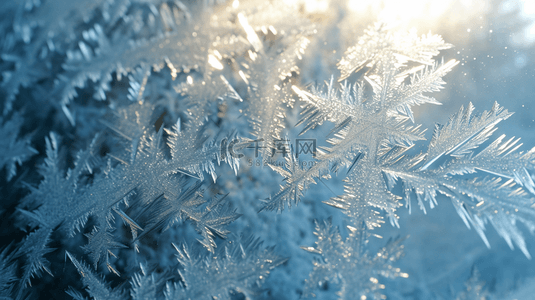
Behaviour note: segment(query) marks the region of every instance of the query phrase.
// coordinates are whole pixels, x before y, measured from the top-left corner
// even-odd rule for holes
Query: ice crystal
[[[199,249],[194,249],[184,245],[178,247],[173,244],[177,252],[179,266],[180,282],[167,281],[164,292],[155,289],[165,281],[156,273],[149,274],[146,266],[141,265],[141,273],[135,274],[131,283],[130,294],[133,299],[215,299],[231,299],[231,295],[238,293],[242,294],[249,298],[254,296],[273,268],[285,262],[287,260],[274,254],[272,247],[262,248],[262,242],[252,237],[235,240],[231,240],[229,245],[224,246],[221,251],[207,256],[199,253]],[[126,299],[124,291],[118,288],[112,288],[101,278],[94,274],[92,270],[82,262],[78,261],[71,253],[65,252],[82,277],[82,282],[92,299]],[[76,299],[84,299],[82,294],[72,289],[67,292]]]
[[[316,223],[315,234],[318,240],[315,247],[301,247],[307,251],[320,255],[322,258],[314,260],[314,268],[305,284],[304,297],[313,296],[313,292],[317,287],[329,282],[339,286],[337,293],[340,299],[385,299],[381,292],[386,287],[379,281],[381,277],[389,278],[402,277],[408,277],[408,274],[401,272],[399,268],[395,268],[391,264],[400,258],[403,253],[402,239],[391,240],[380,250],[375,254],[368,252],[366,246],[369,235],[365,228],[348,227],[351,233],[345,240],[341,236],[338,228],[333,226],[330,219],[322,223]]]
[[[402,196],[393,192],[397,183],[401,181],[407,206],[411,207],[411,200],[415,195],[421,209],[425,211],[425,202],[432,208],[437,204],[437,193],[449,197],[467,226],[472,225],[489,247],[484,231],[486,223],[491,223],[512,249],[514,243],[530,258],[522,233],[516,226],[517,222],[523,223],[534,233],[533,180],[527,169],[534,169],[533,150],[515,155],[517,141],[510,140],[502,144],[503,136],[482,150],[478,148],[491,137],[498,123],[512,115],[495,103],[491,110],[483,112],[480,116],[473,114],[474,108],[472,104],[451,117],[447,125],[437,125],[426,152],[413,156],[407,153],[417,142],[425,139],[420,125],[412,125],[414,119],[411,106],[427,103],[440,104],[433,98],[422,94],[440,90],[445,82],[441,79],[459,62],[453,60],[436,64],[431,59],[438,50],[451,47],[439,38],[431,36],[397,40],[396,35],[383,32],[384,26],[377,25],[368,30],[363,46],[371,47],[374,52],[367,59],[355,57],[356,49],[350,49],[339,65],[346,73],[362,67],[370,68],[353,86],[345,82],[337,89],[332,78],[325,92],[314,89],[309,92],[294,86],[294,90],[306,104],[303,116],[298,125],[305,124],[302,133],[327,121],[336,124],[327,142],[332,146],[321,150],[316,159],[316,163],[306,171],[275,169],[286,181],[279,192],[266,201],[266,209],[279,210],[298,202],[308,184],[332,172],[338,172],[341,166],[347,167],[345,194],[333,198],[325,203],[342,209],[355,225],[362,212],[356,203],[366,203],[385,212],[393,226],[398,224],[396,211],[401,205]],[[430,64],[408,68],[405,63],[409,60]],[[379,226],[379,221],[373,216],[366,224],[371,228]],[[478,174],[480,178],[468,179],[460,175],[469,173]],[[381,50],[373,50],[373,45],[385,42]],[[401,56],[397,43],[406,43]],[[515,160],[502,160],[509,155],[514,156]],[[366,88],[371,88],[371,95],[366,94]]]
[[[179,272],[183,280],[182,284],[167,285],[166,299],[231,299],[231,291],[243,294],[248,298],[253,297],[256,289],[262,284],[272,269],[286,261],[286,259],[280,257],[273,253],[273,247],[262,248],[262,242],[252,237],[248,237],[240,241],[231,241],[230,245],[224,247],[214,256],[199,256],[185,245],[180,248],[176,246],[178,260],[182,268]]]
[[[7,176],[7,180],[11,180],[16,174],[16,166],[20,165],[31,157],[36,154],[36,150],[31,147],[31,136],[19,137],[20,128],[23,123],[23,119],[21,115],[16,112],[10,119],[5,121],[0,116],[0,133],[3,137],[0,143],[0,147],[2,150],[2,154],[0,154],[0,169],[6,168]]]
[[[403,224],[418,219],[435,221],[424,215],[400,220],[403,205],[412,213],[414,203],[425,213],[449,200],[466,225],[474,230],[489,248],[495,241],[487,231],[490,224],[511,248],[516,247],[529,259],[532,246],[525,233],[535,233],[535,148],[524,150],[519,138],[495,134],[499,124],[513,115],[497,103],[479,114],[472,103],[465,104],[443,124],[436,124],[429,141],[421,121],[432,116],[415,106],[441,105],[444,100],[431,94],[444,90],[446,78],[460,94],[468,84],[450,74],[460,62],[450,58],[453,46],[434,33],[421,34],[383,19],[364,30],[363,24],[351,27],[365,32],[359,37],[347,37],[347,24],[364,21],[356,11],[366,6],[355,1],[151,0],[16,0],[0,2],[0,101],[3,113],[0,119],[0,168],[5,179],[1,181],[0,232],[5,238],[0,253],[0,299],[66,298],[64,291],[75,299],[180,299],[288,298],[309,297],[320,288],[343,299],[374,299],[435,296],[435,287],[468,266],[486,261],[470,254],[485,251],[477,248],[461,259],[452,255],[418,270],[414,261],[400,262],[413,279],[382,280],[408,276],[392,264],[402,256],[404,239],[391,239],[382,249],[374,251],[373,233],[387,221],[394,226],[380,229],[392,237],[407,229],[419,235],[424,232]],[[478,45],[459,45],[456,56],[468,70],[467,53],[488,42],[500,55],[509,57],[501,30],[485,32],[484,16],[479,17]],[[308,256],[296,245],[311,244],[312,220],[325,218],[335,213],[335,223],[348,227],[347,237],[328,221],[316,223],[316,245],[302,248],[316,255],[309,279],[305,281]],[[489,298],[475,272],[457,299]],[[479,68],[484,80],[513,76],[508,65],[489,72]],[[514,67],[522,68],[533,60],[525,49],[514,48]],[[497,296],[530,294],[527,287],[516,294],[503,291],[518,283],[497,283],[490,288]],[[314,138],[314,151],[307,157],[296,141],[302,138]],[[429,267],[444,272],[431,283],[420,280]],[[282,211],[303,201],[301,208],[280,217],[264,210]],[[421,236],[406,243],[414,260]],[[511,4],[498,1],[499,15],[505,17]],[[501,272],[484,272],[485,281],[502,278]],[[271,247],[263,247],[260,238],[281,248],[282,257]],[[486,84],[480,95],[503,88]],[[278,145],[282,139],[295,141],[295,148]],[[233,238],[245,227],[251,233],[240,239]],[[79,282],[67,275],[76,269],[82,278]],[[440,268],[450,260],[458,262],[447,271]],[[464,251],[465,242],[450,245]],[[322,202],[339,210],[321,209]],[[273,191],[280,174],[284,180]],[[315,82],[327,78],[324,86]]]

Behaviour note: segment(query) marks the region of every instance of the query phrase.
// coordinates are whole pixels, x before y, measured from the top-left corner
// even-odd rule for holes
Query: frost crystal
[[[135,274],[131,284],[130,294],[133,300],[142,299],[163,299],[167,300],[184,299],[231,299],[231,295],[239,293],[250,299],[252,299],[273,268],[285,262],[287,260],[274,254],[272,247],[262,248],[262,242],[252,237],[239,240],[231,240],[228,245],[221,247],[222,250],[206,255],[199,254],[199,249],[190,248],[186,245],[178,247],[173,244],[178,254],[180,282],[167,281],[164,292],[155,289],[165,282],[159,273],[149,273],[145,265],[141,265],[141,273]],[[109,288],[107,283],[93,273],[91,269],[82,262],[78,261],[70,252],[65,252],[82,277],[82,281],[88,293],[94,300],[107,299],[124,299],[124,291],[118,288]],[[71,289],[68,293],[76,299],[84,299],[80,293]]]
[[[380,277],[390,278],[401,277],[405,278],[409,275],[390,265],[402,256],[403,250],[402,239],[389,241],[385,247],[375,254],[369,253],[366,249],[366,244],[370,235],[364,228],[348,227],[351,233],[344,241],[337,227],[333,227],[330,219],[321,224],[316,222],[315,234],[318,240],[315,247],[301,247],[307,251],[320,255],[322,258],[314,260],[314,268],[305,284],[304,297],[314,296],[313,291],[327,282],[336,284],[339,288],[337,294],[340,299],[385,299],[380,291],[386,287],[379,282]]]
[[[166,300],[177,299],[231,299],[231,291],[244,294],[247,298],[252,299],[256,289],[260,287],[272,269],[286,261],[286,259],[280,257],[273,253],[273,247],[262,248],[262,242],[252,237],[248,237],[238,241],[231,241],[230,245],[223,247],[213,256],[200,256],[185,245],[180,248],[175,246],[178,253],[178,260],[182,269],[179,272],[184,284],[167,285]]]
[[[453,47],[436,34],[405,30],[404,20],[418,10],[408,5],[398,28],[386,12],[380,21],[366,29],[361,22],[373,18],[362,1],[343,0],[0,0],[0,137],[0,234],[5,237],[0,249],[0,299],[63,298],[64,292],[76,299],[293,299],[331,291],[343,299],[425,298],[444,297],[434,288],[452,283],[439,279],[456,278],[471,265],[488,268],[483,256],[496,255],[495,249],[484,252],[494,238],[486,234],[490,224],[508,245],[530,257],[527,232],[535,233],[535,149],[522,149],[520,139],[496,134],[498,125],[513,115],[497,103],[479,113],[470,102],[426,135],[417,106],[441,105],[444,98],[432,97],[451,80],[457,94],[475,86],[451,73],[459,62],[436,56]],[[490,80],[510,83],[533,69],[533,54],[517,44],[512,54],[503,43],[518,36],[510,30],[526,22],[516,17],[511,24],[505,21],[518,12],[512,1],[498,0],[508,5],[484,6],[495,14],[478,14],[470,35],[445,33],[456,41],[465,76],[477,70],[485,84],[471,100],[476,104],[490,92],[507,89]],[[437,253],[421,258],[423,269],[414,261],[403,262],[413,279],[386,280],[409,276],[392,265],[402,254],[402,239],[391,239],[384,248],[375,251],[370,240],[374,231],[388,221],[392,226],[381,229],[384,235],[395,236],[406,229],[419,235],[407,243],[410,260],[429,250],[430,228],[396,228],[412,220],[399,220],[404,205],[410,213],[415,204],[424,212],[450,201],[459,217],[485,241],[469,251],[467,243],[448,243],[464,252],[463,258],[450,254],[427,264]],[[319,201],[336,209],[336,224],[343,224],[350,231],[341,233],[328,221],[316,225],[317,244],[304,249],[316,255],[309,279],[305,281],[308,255],[297,246],[312,243],[312,219],[334,212]],[[495,273],[496,283],[491,286],[496,298],[512,293],[503,289],[520,286],[521,282],[497,282],[512,271],[514,276],[529,274],[514,266]],[[490,297],[475,273],[458,299],[482,299]],[[233,238],[243,229],[280,248],[287,261],[252,235],[239,239]],[[282,211],[303,201],[302,206],[283,217],[258,210]],[[432,238],[453,239],[454,230],[449,229]],[[485,29],[500,23],[509,26],[507,31]],[[436,271],[444,273],[427,282],[421,279]],[[483,44],[486,57],[471,57]],[[383,1],[385,12],[395,7],[393,1]],[[450,17],[432,12],[426,20]],[[451,210],[432,211],[444,218]],[[363,29],[362,37],[353,37],[354,32]],[[520,79],[522,90],[531,86]],[[305,151],[302,140],[312,141]],[[528,296],[531,289],[516,289]],[[496,68],[484,69],[491,60]],[[173,251],[170,240],[179,242]],[[418,7],[431,10],[435,4]],[[460,26],[446,26],[458,32]],[[464,42],[477,38],[472,46]],[[81,276],[69,276],[75,269]]]
[[[428,35],[418,39],[412,32],[408,34],[385,31],[385,26],[377,25],[369,30],[356,47],[349,49],[339,65],[345,78],[358,69],[367,68],[354,85],[344,82],[337,89],[332,78],[325,91],[317,90],[305,91],[293,85],[293,89],[305,103],[303,116],[297,125],[304,125],[303,133],[328,121],[335,124],[327,141],[331,146],[320,150],[313,166],[305,170],[273,168],[286,179],[279,192],[265,201],[265,209],[281,211],[292,203],[297,203],[308,185],[317,179],[339,171],[341,167],[346,167],[345,193],[325,202],[343,210],[354,225],[364,220],[369,228],[378,227],[382,221],[374,212],[363,212],[361,203],[384,211],[393,225],[398,225],[396,211],[401,205],[400,200],[404,197],[410,210],[412,198],[416,198],[421,209],[425,211],[426,201],[432,209],[437,203],[437,194],[449,197],[467,226],[472,225],[490,248],[484,233],[485,223],[491,223],[512,249],[514,243],[530,258],[522,233],[516,226],[517,222],[523,222],[531,232],[535,232],[534,190],[535,185],[529,171],[535,169],[534,149],[527,152],[514,153],[519,146],[513,139],[503,143],[501,137],[483,149],[479,149],[491,136],[499,123],[512,115],[495,103],[491,110],[475,116],[472,103],[451,117],[447,125],[437,125],[426,152],[413,156],[408,152],[418,142],[425,139],[420,125],[412,125],[414,118],[411,107],[425,103],[440,104],[435,99],[423,94],[440,90],[445,82],[441,79],[459,62],[453,60],[437,64],[431,59],[439,50],[451,47],[436,36]],[[402,183],[403,196],[394,192],[398,181]],[[426,64],[408,68],[408,61]],[[469,173],[473,174],[472,179],[462,175]]]
[[[80,262],[70,253],[66,251],[66,254],[81,275],[83,284],[86,288],[91,297],[96,300],[105,300],[120,299],[124,297],[119,291],[111,289],[107,285],[103,280],[93,273],[93,272],[87,265],[82,262]],[[67,292],[74,298],[77,299],[84,299],[80,294],[75,291],[71,290]]]
[[[3,137],[0,141],[0,147],[1,151],[0,158],[0,169],[6,167],[7,175],[7,180],[11,180],[16,174],[16,164],[20,165],[38,152],[30,146],[31,142],[29,136],[19,138],[19,134],[20,128],[23,122],[23,118],[20,114],[16,113],[10,119],[6,121],[0,116],[0,135]]]

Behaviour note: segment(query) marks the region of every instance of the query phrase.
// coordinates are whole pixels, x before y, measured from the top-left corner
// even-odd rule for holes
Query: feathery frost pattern
[[[259,288],[272,269],[286,261],[287,260],[274,254],[272,247],[262,249],[262,242],[252,237],[248,237],[235,241],[230,241],[230,244],[222,248],[215,257],[211,256],[205,257],[196,255],[185,245],[179,248],[175,246],[179,263],[184,268],[178,272],[183,280],[182,284],[167,284],[166,299],[231,299],[231,291],[237,291],[243,294],[248,298],[254,298],[255,290]]]
[[[37,154],[37,151],[31,147],[31,136],[19,137],[20,126],[22,125],[23,119],[21,115],[16,112],[8,121],[0,117],[0,134],[4,137],[0,142],[0,147],[2,154],[0,154],[0,169],[6,169],[7,177],[8,182],[17,174],[17,166],[30,159],[33,155]]]
[[[272,269],[287,261],[273,253],[273,247],[263,248],[260,240],[250,237],[231,241],[219,251],[215,257],[210,255],[199,255],[197,250],[193,250],[187,245],[175,246],[179,265],[178,270],[181,280],[180,282],[166,282],[164,291],[156,291],[155,287],[161,285],[164,281],[155,274],[149,275],[146,266],[141,265],[141,273],[136,274],[131,284],[130,293],[133,299],[163,299],[167,300],[176,299],[230,299],[236,292],[244,294],[247,298],[253,298]],[[105,281],[94,274],[90,267],[79,261],[71,253],[65,252],[82,277],[83,284],[93,299],[122,299],[125,291],[117,289],[111,289]],[[76,299],[84,299],[80,293],[71,289],[68,293]]]
[[[316,287],[320,286],[328,281],[340,285],[338,293],[339,299],[385,299],[380,291],[386,287],[379,282],[380,277],[390,278],[403,277],[408,277],[407,273],[401,272],[399,268],[395,268],[391,264],[400,258],[403,253],[402,239],[390,241],[376,254],[369,253],[366,249],[367,240],[370,235],[365,228],[347,227],[350,231],[349,236],[344,240],[341,236],[338,228],[332,226],[331,220],[326,220],[323,224],[317,223],[315,234],[318,240],[315,247],[301,247],[306,251],[320,255],[321,259],[314,260],[314,268],[305,284],[304,296],[310,296]]]
[[[517,142],[511,140],[501,146],[501,152],[490,153],[501,143],[502,137],[482,150],[478,148],[488,140],[496,129],[497,124],[512,115],[496,103],[491,110],[475,116],[473,104],[451,117],[447,125],[437,125],[427,152],[412,156],[407,153],[418,142],[425,139],[419,125],[412,125],[414,117],[410,107],[426,103],[439,104],[434,98],[422,94],[440,90],[445,82],[441,79],[459,62],[453,61],[437,64],[432,61],[432,54],[452,46],[435,37],[425,36],[421,39],[409,39],[413,44],[401,48],[406,52],[400,57],[394,38],[382,32],[383,26],[377,25],[368,30],[366,38],[359,40],[359,46],[378,43],[385,39],[392,39],[391,43],[373,53],[373,60],[361,58],[357,60],[359,67],[365,60],[368,69],[362,79],[353,85],[343,82],[337,90],[332,79],[327,85],[326,92],[313,89],[309,92],[294,86],[294,90],[306,104],[303,116],[298,125],[304,124],[303,133],[328,121],[336,124],[327,141],[331,146],[322,150],[317,157],[316,164],[305,171],[275,169],[286,181],[279,192],[266,201],[266,209],[279,210],[298,202],[307,186],[318,178],[328,176],[330,172],[338,172],[341,165],[347,168],[345,193],[325,203],[342,209],[354,224],[359,224],[363,215],[357,203],[364,203],[384,211],[393,225],[398,225],[396,210],[403,204],[399,201],[404,197],[407,206],[411,207],[411,199],[416,198],[421,209],[425,211],[426,201],[432,209],[437,203],[437,194],[443,194],[451,199],[459,214],[468,227],[473,226],[485,242],[490,247],[484,232],[486,223],[490,223],[512,248],[515,243],[526,256],[530,257],[522,233],[516,226],[517,222],[525,223],[530,232],[534,232],[533,180],[528,171],[534,169],[533,150],[516,154],[517,159],[507,167],[501,157],[514,156]],[[354,65],[349,62],[355,50],[351,48],[338,66],[347,73],[355,71]],[[371,228],[379,226],[380,217],[373,214],[366,224]],[[410,68],[405,67],[408,60],[429,64]],[[397,195],[393,191],[398,181],[403,184],[403,194]],[[479,174],[479,178],[470,179],[460,176],[468,173]],[[364,96],[367,88],[371,88],[371,96]],[[518,170],[520,164],[523,160],[525,166]]]
[[[361,37],[351,37],[353,46],[340,50],[348,20],[355,17],[350,1],[160,0],[16,0],[0,2],[0,165],[1,215],[0,231],[6,239],[0,247],[0,298],[21,300],[33,298],[68,299],[297,299],[332,293],[328,298],[351,299],[381,299],[416,295],[435,296],[432,286],[438,281],[416,283],[426,272],[402,265],[403,252],[416,245],[405,238],[389,238],[384,247],[372,251],[377,228],[399,232],[401,209],[417,206],[424,212],[451,203],[462,221],[479,235],[489,249],[493,240],[486,231],[491,226],[510,248],[517,248],[531,259],[529,233],[535,233],[535,147],[525,151],[519,138],[496,134],[499,124],[514,115],[497,103],[479,113],[472,103],[465,104],[427,136],[415,106],[445,105],[433,95],[447,87],[445,80],[455,81],[452,73],[460,61],[444,58],[453,47],[439,35],[402,29],[382,20],[364,29]],[[486,290],[475,267],[464,291],[457,293],[457,300],[495,298]],[[459,265],[480,260],[469,254],[438,279],[458,277]],[[325,216],[324,204],[338,209],[338,220]],[[305,154],[298,141],[313,140],[314,150]],[[273,215],[298,205],[302,206],[284,216]],[[348,231],[343,233],[333,224],[342,224]],[[524,54],[515,50],[518,65]],[[508,282],[491,288],[518,285]],[[326,84],[313,84],[320,77]],[[314,257],[310,265],[302,261]]]

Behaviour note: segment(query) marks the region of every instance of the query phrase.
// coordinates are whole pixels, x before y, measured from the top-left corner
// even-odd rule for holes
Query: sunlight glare
[[[408,1],[386,0],[376,1],[378,0],[348,0],[347,6],[350,11],[357,12],[376,12],[382,20],[399,21],[406,21],[425,16],[428,18],[437,18],[446,12],[447,12],[454,2],[454,0],[443,0],[439,1],[433,0],[412,0]],[[471,2],[470,0],[463,0],[463,6],[470,6]]]
[[[481,16],[485,16],[491,5],[485,1],[467,0],[409,0],[405,1],[393,0],[347,0],[346,4],[349,11],[358,16],[364,17],[369,16],[378,16],[378,20],[391,24],[401,25],[411,29],[413,27],[430,29],[455,27],[464,23],[468,20],[473,20]]]

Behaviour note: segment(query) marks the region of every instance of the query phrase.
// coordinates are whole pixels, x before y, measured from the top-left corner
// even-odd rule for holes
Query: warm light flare
[[[412,0],[408,1],[388,0],[348,0],[347,6],[350,11],[357,12],[375,12],[381,19],[393,21],[405,21],[424,16],[428,18],[437,18],[449,10],[454,3],[459,4],[459,2],[452,0],[443,0],[439,1],[433,0]],[[472,1],[467,0],[461,1],[464,10],[472,6]]]
[[[304,9],[306,13],[319,13],[327,11],[329,7],[329,1],[325,0],[314,0],[310,1],[310,0],[304,2]]]
[[[286,0],[286,4],[299,7],[302,11],[303,13],[308,14],[319,14],[327,12],[329,10],[330,4],[331,1],[327,0]]]
[[[347,0],[347,9],[356,15],[369,16],[377,16],[379,21],[384,21],[390,24],[397,24],[402,26],[424,28],[433,30],[455,26],[486,15],[490,8],[490,4],[485,1],[465,0],[409,0],[405,1],[391,0]]]
[[[251,44],[254,48],[256,52],[260,51],[263,47],[262,43],[256,33],[254,29],[250,26],[248,21],[244,14],[243,13],[239,13],[237,17],[240,24],[242,26],[246,33],[247,37],[247,39]]]
[[[213,55],[211,53],[208,57],[208,63],[214,68],[218,70],[222,70],[224,68],[220,61]]]

